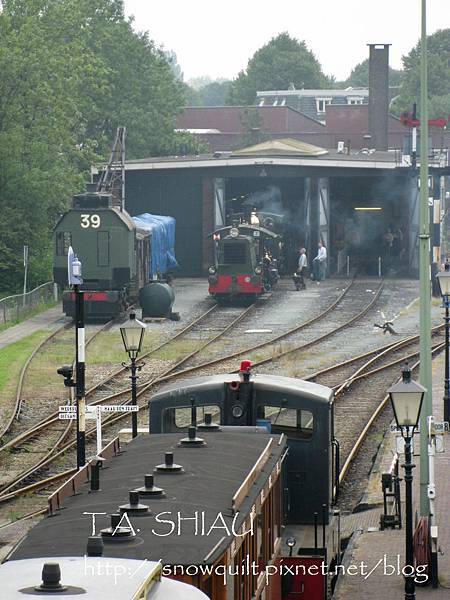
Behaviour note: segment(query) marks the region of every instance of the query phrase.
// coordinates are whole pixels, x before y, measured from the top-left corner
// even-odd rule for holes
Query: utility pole
[[[428,484],[429,480],[427,420],[432,413],[432,384],[431,361],[431,318],[430,251],[430,235],[428,197],[428,121],[427,58],[426,11],[426,0],[421,0],[422,13],[421,22],[421,68],[420,72],[421,88],[420,117],[421,126],[420,135],[420,201],[419,224],[419,262],[420,284],[420,383],[426,390],[423,402],[420,419],[420,516],[429,516]]]
[[[69,247],[68,254],[68,280],[69,286],[73,286],[75,298],[75,334],[76,356],[76,367],[75,372],[76,376],[75,389],[77,413],[77,468],[82,468],[85,464],[85,430],[86,414],[85,391],[85,338],[84,315],[84,292],[79,289],[83,282],[81,275],[81,263],[73,251],[72,247]]]
[[[24,245],[23,248],[23,254],[24,270],[24,274],[23,295],[23,306],[24,308],[26,304],[26,300],[25,296],[27,289],[27,283],[28,261],[29,245]]]

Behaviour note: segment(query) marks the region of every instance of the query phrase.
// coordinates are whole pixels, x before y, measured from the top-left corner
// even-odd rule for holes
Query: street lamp
[[[400,430],[405,442],[405,462],[402,466],[405,470],[406,504],[406,552],[405,587],[405,600],[415,600],[415,584],[414,579],[415,575],[413,551],[412,485],[413,478],[412,470],[415,466],[411,460],[411,443],[419,418],[423,399],[426,389],[421,385],[411,379],[411,371],[406,365],[402,372],[402,380],[390,387],[388,391],[392,405],[397,426]]]
[[[445,309],[445,365],[444,388],[444,421],[450,421],[450,395],[449,354],[449,334],[450,320],[449,316],[450,300],[450,264],[446,262],[444,271],[440,272],[437,276],[440,291]]]
[[[131,370],[132,396],[132,406],[137,406],[137,378],[136,371],[142,369],[144,363],[136,364],[136,359],[141,349],[146,327],[146,325],[137,319],[135,313],[130,313],[130,318],[120,329],[124,346],[131,360],[131,364],[129,365],[122,363],[125,368]],[[132,436],[134,439],[137,435],[137,412],[132,412]]]

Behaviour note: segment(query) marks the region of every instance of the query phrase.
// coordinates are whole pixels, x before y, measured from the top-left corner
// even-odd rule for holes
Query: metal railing
[[[24,294],[19,294],[8,296],[0,300],[0,324],[20,320],[27,316],[30,312],[42,305],[58,301],[58,286],[53,282],[47,282]]]
[[[336,270],[336,275],[346,275],[348,278],[353,269],[358,269],[362,271],[367,271],[369,275],[376,276],[381,279],[384,273],[387,268],[387,260],[380,256],[370,256],[370,257],[346,254],[344,250],[337,253]]]

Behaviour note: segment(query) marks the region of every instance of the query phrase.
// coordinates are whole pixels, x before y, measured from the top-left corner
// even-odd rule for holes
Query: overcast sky
[[[125,0],[126,14],[135,16],[135,30],[148,31],[155,43],[175,52],[186,82],[190,78],[208,75],[212,78],[234,78],[240,70],[245,69],[254,52],[279,33],[285,31],[299,40],[304,40],[322,65],[325,74],[335,76],[338,80],[347,78],[352,68],[368,56],[367,43],[390,43],[390,65],[395,68],[401,68],[401,59],[418,41],[420,34],[420,0],[167,0]],[[427,34],[450,27],[450,0],[427,0]]]

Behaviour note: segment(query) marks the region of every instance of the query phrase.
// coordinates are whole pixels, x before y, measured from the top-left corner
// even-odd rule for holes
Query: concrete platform
[[[61,304],[58,304],[57,306],[42,312],[18,324],[7,329],[0,333],[0,349],[24,338],[39,330],[46,329],[50,331],[56,329],[59,325],[63,323],[66,318],[63,314]]]
[[[387,470],[395,450],[395,436],[387,431],[368,484],[364,502],[371,506],[379,504],[380,508],[352,515],[345,519],[353,521],[346,524],[347,528],[355,530],[345,554],[343,570],[348,573],[340,575],[333,599],[338,600],[383,598],[383,600],[396,600],[404,597],[404,580],[401,573],[405,560],[404,500],[405,496],[404,481],[401,486],[403,529],[378,531],[379,517],[383,510],[383,499],[381,487],[381,474]],[[450,434],[444,437],[445,452],[436,454],[435,465],[437,517],[439,532],[438,544],[442,553],[438,555],[440,588],[436,589],[416,585],[416,597],[434,600],[450,599]],[[444,354],[433,360],[433,410],[436,421],[441,421],[443,416],[443,406]],[[413,472],[414,502],[413,515],[419,510],[419,456],[415,456],[413,462],[417,465]],[[415,442],[416,452],[419,447],[418,436]],[[402,468],[400,477],[405,476]]]

